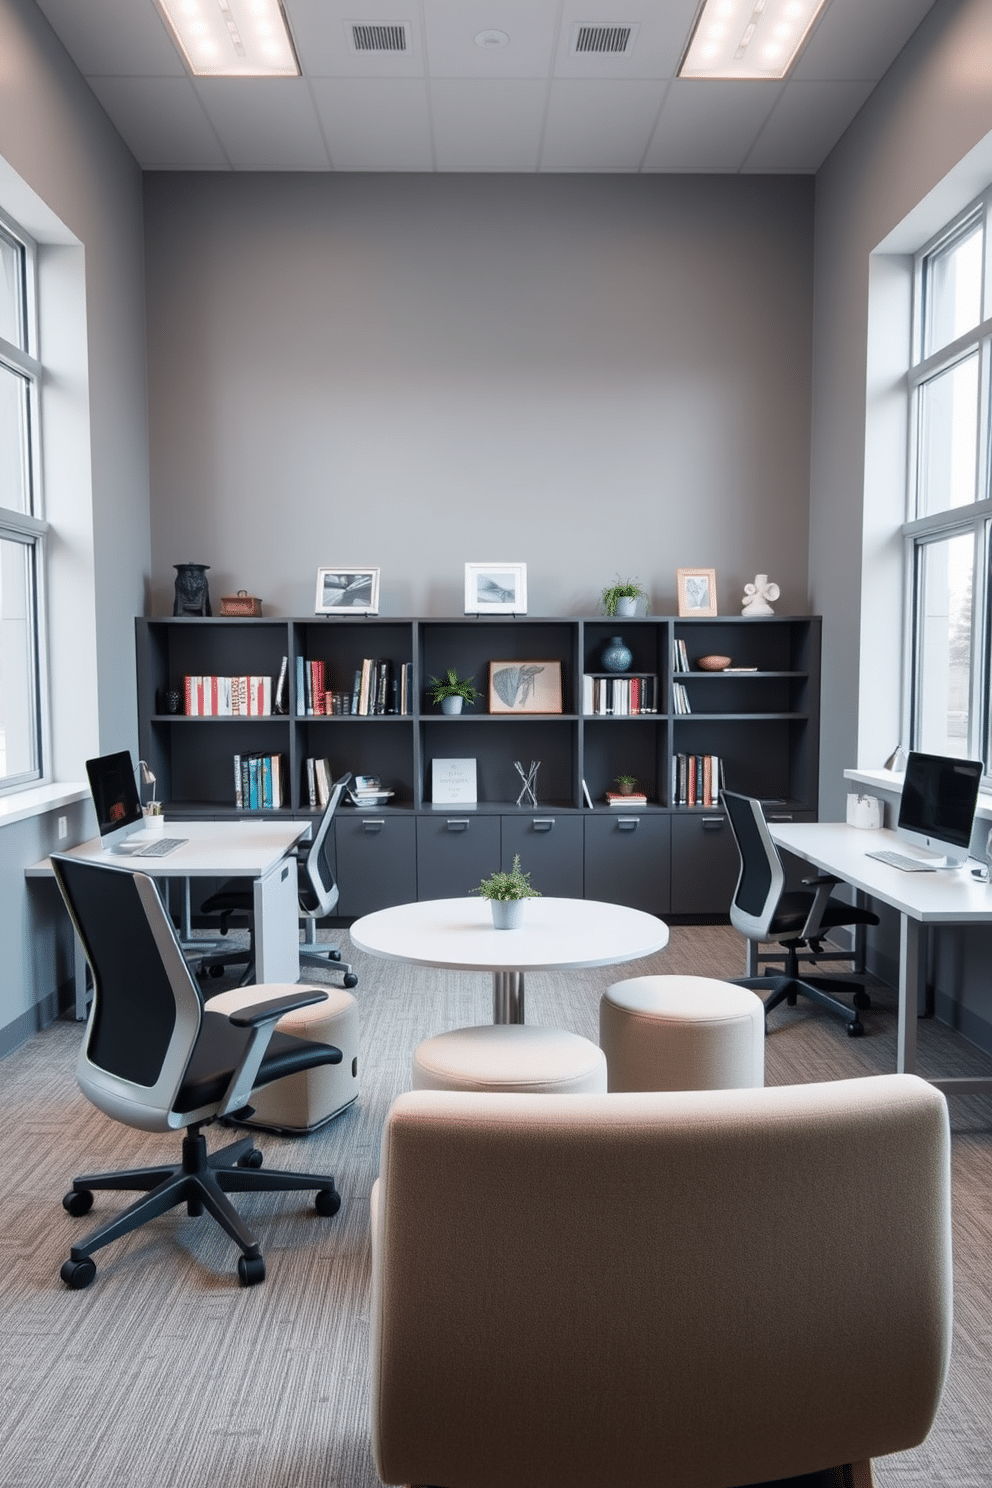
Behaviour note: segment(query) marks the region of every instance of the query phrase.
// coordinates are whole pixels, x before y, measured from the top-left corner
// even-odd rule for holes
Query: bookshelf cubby
[[[816,818],[818,777],[820,628],[819,617],[596,618],[506,617],[411,618],[336,616],[268,618],[140,618],[136,623],[139,747],[158,779],[158,794],[176,820],[235,815],[233,755],[282,753],[287,794],[274,815],[311,817],[306,758],[327,758],[333,778],[346,771],[378,775],[395,793],[385,808],[340,807],[334,833],[343,917],[401,900],[470,891],[485,873],[521,854],[543,892],[619,900],[659,913],[685,916],[726,914],[738,859],[720,807],[678,804],[673,791],[677,755],[717,755],[726,787],[764,798],[769,817]],[[323,662],[326,691],[350,692],[364,658],[388,659],[395,675],[409,665],[409,713],[307,715],[297,691],[297,658]],[[286,713],[261,716],[193,717],[167,712],[166,693],[183,693],[185,675],[270,675],[274,685],[287,657]],[[627,676],[654,677],[656,711],[618,716],[583,712],[583,676],[598,673],[604,647],[619,633],[633,655]],[[557,661],[562,677],[561,713],[489,713],[489,663]],[[430,801],[431,762],[446,757],[476,759],[478,801],[463,808]],[[446,715],[428,701],[428,681],[452,668],[475,681],[481,696],[459,715]],[[620,772],[636,776],[649,804],[627,810],[604,803]],[[536,807],[519,805],[518,762],[539,761]],[[726,654],[740,671],[700,672],[700,656]],[[672,669],[675,641],[683,641],[690,671]],[[691,711],[676,712],[674,683],[681,683]]]

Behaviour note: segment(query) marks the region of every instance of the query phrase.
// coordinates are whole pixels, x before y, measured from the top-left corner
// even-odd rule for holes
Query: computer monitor
[[[978,791],[984,768],[983,762],[913,752],[909,753],[896,830],[898,835],[946,860],[933,866],[960,867],[968,856]]]
[[[97,817],[98,827],[103,848],[107,849],[122,842],[145,825],[135,778],[135,769],[127,750],[86,761],[86,768]]]

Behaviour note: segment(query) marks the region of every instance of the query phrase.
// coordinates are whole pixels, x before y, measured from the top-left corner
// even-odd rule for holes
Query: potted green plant
[[[615,583],[602,590],[601,601],[608,617],[634,615],[639,598],[649,602],[649,594],[636,579],[621,579],[618,573]]]
[[[637,783],[637,778],[628,774],[618,774],[615,778],[615,782],[618,786],[620,794],[625,795],[630,795],[633,791]]]
[[[460,713],[464,702],[472,703],[480,695],[471,678],[459,679],[454,668],[449,667],[443,680],[432,676],[429,681],[429,691],[432,702],[440,704],[443,712],[449,714]]]
[[[499,929],[509,929],[518,928],[522,922],[523,912],[523,901],[532,897],[541,897],[540,892],[530,885],[530,873],[525,873],[521,870],[519,853],[513,859],[511,872],[497,871],[481,882],[475,892],[490,901],[494,928]]]

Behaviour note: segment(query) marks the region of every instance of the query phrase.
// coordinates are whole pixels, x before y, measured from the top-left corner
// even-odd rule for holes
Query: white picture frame
[[[475,758],[441,758],[435,757],[432,761],[431,798],[434,805],[473,804],[477,803],[477,763]]]
[[[515,562],[465,562],[465,592],[464,613],[469,614],[527,614],[527,563]]]
[[[322,567],[317,570],[315,605],[315,614],[356,614],[373,615],[378,614],[380,569],[376,567],[364,568],[345,565],[334,567]]]
[[[717,615],[716,574],[713,568],[684,568],[677,568],[677,594],[678,616],[683,617],[708,617]]]

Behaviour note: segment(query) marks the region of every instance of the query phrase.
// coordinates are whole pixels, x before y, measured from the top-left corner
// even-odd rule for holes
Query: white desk
[[[992,886],[972,879],[970,868],[923,873],[905,872],[866,856],[869,851],[888,849],[912,853],[912,849],[890,829],[863,830],[840,823],[768,823],[771,836],[779,846],[853,886],[857,890],[896,909],[900,915],[900,941],[898,1003],[897,1072],[915,1072],[916,1057],[916,1022],[925,997],[927,929],[931,925],[959,925],[992,921]],[[930,1082],[946,1093],[968,1094],[992,1091],[992,1077],[935,1079]]]
[[[68,855],[130,871],[142,871],[155,879],[188,879],[201,877],[242,877],[254,880],[256,975],[259,982],[294,983],[299,980],[299,919],[296,862],[286,856],[310,830],[309,822],[263,820],[209,821],[184,822],[168,820],[165,835],[187,838],[185,843],[162,858],[143,858],[116,854],[103,850],[97,838],[67,850]],[[85,970],[78,945],[76,953],[76,1017],[85,1017]],[[48,857],[24,870],[26,878],[50,878],[54,874]]]
[[[650,914],[621,905],[567,898],[535,898],[526,902],[524,927],[511,931],[494,930],[489,902],[479,897],[414,902],[377,911],[354,921],[350,931],[352,943],[361,950],[385,959],[448,969],[492,972],[494,1023],[524,1022],[524,973],[530,970],[588,968],[615,964],[644,957],[664,948],[668,942],[668,926]]]

